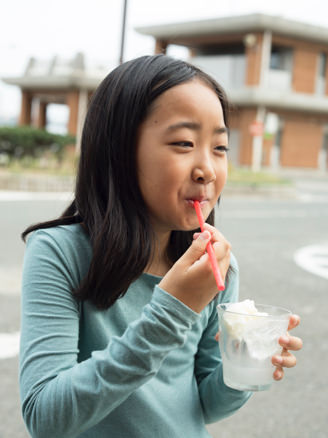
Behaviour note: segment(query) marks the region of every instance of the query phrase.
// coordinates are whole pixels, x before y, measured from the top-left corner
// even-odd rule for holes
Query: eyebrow
[[[201,129],[201,125],[197,123],[193,122],[184,121],[169,126],[166,131],[169,132],[175,131],[179,129],[186,128],[191,130],[198,131]],[[228,128],[224,126],[220,127],[218,127],[214,129],[214,133],[219,134],[228,133]]]

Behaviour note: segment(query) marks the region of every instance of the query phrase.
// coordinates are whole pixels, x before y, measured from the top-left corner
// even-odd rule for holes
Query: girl
[[[238,300],[238,269],[227,241],[214,226],[214,207],[220,196],[227,177],[228,104],[223,91],[215,81],[195,67],[185,62],[159,55],[144,57],[125,63],[107,76],[93,96],[84,126],[79,167],[74,201],[59,219],[29,227],[22,236],[34,231],[28,240],[23,273],[22,322],[20,377],[23,415],[32,437],[70,437],[203,438],[209,436],[204,424],[229,416],[245,403],[251,394],[229,388],[223,384],[220,353],[215,337],[217,329],[216,307],[218,303]],[[283,355],[272,359],[276,365],[275,379],[282,378],[284,366],[292,367],[296,358],[288,351],[299,349],[302,340],[289,336],[281,341]],[[227,289],[218,295],[215,281],[205,249],[209,239],[213,243],[216,256]],[[193,200],[199,200],[208,224],[204,233],[196,233],[198,222],[193,206]],[[298,325],[298,317],[292,316],[289,328]]]

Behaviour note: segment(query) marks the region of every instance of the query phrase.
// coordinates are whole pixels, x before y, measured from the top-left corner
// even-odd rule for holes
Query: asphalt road
[[[241,277],[240,295],[242,299],[251,298],[258,302],[283,306],[300,315],[302,319],[300,327],[295,330],[295,335],[302,336],[304,343],[304,349],[297,353],[298,364],[295,369],[287,371],[283,381],[275,383],[270,391],[255,394],[247,404],[235,415],[208,427],[214,438],[269,438],[273,437],[288,438],[328,438],[328,432],[328,375],[327,371],[328,349],[328,325],[327,321],[328,277],[324,278],[324,272],[328,273],[328,254],[312,255],[312,263],[321,263],[321,275],[310,272],[299,266],[294,259],[296,252],[301,248],[314,245],[328,249],[328,185],[312,183],[308,187],[302,183],[298,198],[291,200],[236,198],[223,199],[217,218],[217,225],[232,244],[233,251],[239,261]],[[20,416],[17,376],[17,340],[19,329],[20,307],[20,275],[25,245],[19,240],[19,233],[30,223],[54,217],[63,210],[66,202],[53,199],[23,200],[7,200],[0,194],[0,237],[1,241],[0,264],[0,372],[1,379],[0,392],[0,438],[22,438],[28,436]],[[8,339],[3,334],[12,334]]]

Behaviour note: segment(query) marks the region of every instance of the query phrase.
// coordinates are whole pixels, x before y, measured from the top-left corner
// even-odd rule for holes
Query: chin
[[[197,222],[191,224],[187,224],[178,228],[177,229],[177,230],[182,231],[188,231],[188,232],[197,230],[198,228],[199,230],[199,223]]]

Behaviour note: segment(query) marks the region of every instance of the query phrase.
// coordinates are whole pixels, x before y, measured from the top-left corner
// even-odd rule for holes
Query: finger
[[[205,262],[205,259],[207,262],[208,258],[208,254],[206,253],[204,253],[199,259],[195,261],[192,265],[194,267],[198,265],[200,265]]]
[[[211,237],[209,231],[205,230],[205,231],[199,234],[198,238],[193,241],[191,245],[182,257],[181,256],[180,262],[185,264],[188,266],[190,266],[200,259],[200,258],[205,252],[207,243],[208,243]]]
[[[296,357],[290,353],[288,352],[284,352],[281,356],[277,355],[272,357],[272,363],[279,368],[285,367],[287,368],[291,368],[295,366],[297,362]]]
[[[279,344],[287,350],[290,350],[297,351],[301,349],[303,345],[303,342],[301,338],[292,336],[288,335],[282,336],[279,339]]]
[[[220,334],[220,332],[217,332],[215,336],[215,340],[218,342],[219,342]]]
[[[211,240],[213,243],[216,242],[225,242],[229,243],[226,239],[221,232],[214,227],[207,223],[204,224],[204,229],[210,232],[212,237]]]
[[[204,225],[204,231],[205,229],[210,232],[211,236],[215,234],[216,236],[218,232],[220,234],[221,234],[215,227],[205,222]],[[194,237],[200,234],[202,232],[198,231],[193,234]]]
[[[225,244],[225,242],[216,242],[212,244],[215,254],[217,260],[220,260],[226,257],[230,257],[230,249],[229,245]]]
[[[230,257],[231,245],[219,231],[214,227],[206,223],[205,223],[203,227],[211,233],[211,240],[213,248],[215,249],[216,257],[218,261],[223,258],[223,257],[228,256]]]
[[[281,380],[283,378],[284,374],[284,370],[282,368],[278,367],[277,367],[274,372],[273,374],[273,378],[277,381]]]
[[[296,327],[300,324],[300,317],[297,315],[294,314],[290,315],[288,330],[291,330]]]

